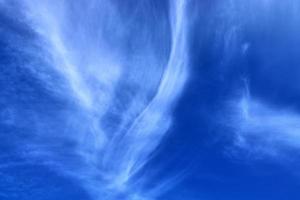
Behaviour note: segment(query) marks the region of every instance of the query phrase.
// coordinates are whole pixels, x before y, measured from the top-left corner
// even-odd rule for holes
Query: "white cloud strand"
[[[290,109],[283,109],[251,97],[247,86],[245,94],[240,100],[234,102],[230,107],[235,111],[231,118],[231,122],[236,132],[236,144],[241,147],[246,149],[254,153],[258,153],[258,152],[274,156],[280,154],[286,148],[300,148],[300,114]]]
[[[24,0],[27,19],[42,41],[40,45],[53,66],[53,71],[63,77],[69,89],[64,95],[76,103],[76,108],[65,113],[66,121],[64,134],[55,137],[60,140],[70,139],[76,144],[73,150],[81,160],[76,167],[66,164],[66,158],[55,151],[60,145],[43,144],[41,140],[36,144],[27,145],[27,151],[32,156],[45,158],[44,163],[54,166],[63,172],[79,179],[95,199],[134,199],[139,200],[146,199],[136,188],[130,187],[133,178],[143,167],[148,161],[150,155],[160,143],[171,124],[171,113],[173,105],[183,89],[187,76],[186,17],[186,0],[170,1],[170,36],[161,36],[161,40],[171,39],[169,55],[165,55],[167,61],[166,63],[155,54],[156,49],[151,44],[150,39],[139,39],[143,47],[139,52],[128,53],[128,49],[124,47],[128,39],[123,35],[132,35],[129,39],[138,38],[140,33],[130,31],[129,27],[136,26],[122,16],[117,5],[111,1],[63,1],[37,0]],[[167,23],[157,23],[162,29]],[[110,37],[114,38],[111,42]]]

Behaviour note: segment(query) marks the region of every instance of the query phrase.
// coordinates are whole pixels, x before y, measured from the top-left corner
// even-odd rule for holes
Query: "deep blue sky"
[[[233,1],[204,0],[194,1],[190,0],[188,8],[188,40],[187,44],[189,77],[172,113],[172,124],[148,163],[136,176],[147,174],[147,180],[139,187],[148,192],[165,180],[171,188],[163,189],[156,199],[169,200],[296,200],[300,199],[299,151],[300,147],[300,90],[299,83],[300,69],[300,4],[297,0]],[[40,53],[39,40],[35,32],[23,18],[21,2],[7,3],[0,1],[0,200],[88,200],[93,198],[77,179],[65,173],[60,173],[59,168],[66,167],[65,171],[72,170],[74,166],[81,166],[80,161],[72,150],[76,144],[66,139],[66,128],[70,134],[84,128],[75,124],[84,124],[88,122],[81,119],[81,110],[76,107],[74,102],[63,95],[65,88],[60,85],[61,77],[46,69],[50,62]],[[155,25],[155,20],[169,16],[167,2],[151,1],[144,6],[135,7],[141,24]],[[37,74],[26,66],[42,68],[43,74],[50,83],[45,84]],[[162,56],[169,48],[158,47],[160,38],[156,34],[153,45]],[[38,154],[39,144],[45,145],[53,155],[45,155],[33,156]],[[122,3],[121,15],[128,13],[134,2]],[[65,120],[66,115],[74,116],[74,121]],[[161,45],[170,42],[167,38],[162,38]],[[111,199],[126,199],[121,194]],[[168,34],[171,30],[157,29]],[[138,50],[143,49],[141,44],[136,44]],[[46,132],[42,137],[37,130]],[[36,149],[33,154],[27,155],[32,149]],[[52,163],[62,161],[61,165]],[[120,120],[112,117],[108,120]],[[55,93],[51,88],[58,88]]]

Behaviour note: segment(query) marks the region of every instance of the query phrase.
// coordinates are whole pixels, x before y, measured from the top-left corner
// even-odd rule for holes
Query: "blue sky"
[[[126,1],[100,1],[0,0],[0,184],[0,200],[61,200],[273,200],[296,200],[300,198],[299,150],[300,146],[299,64],[300,42],[300,3],[296,0],[254,0],[250,1],[226,0]]]

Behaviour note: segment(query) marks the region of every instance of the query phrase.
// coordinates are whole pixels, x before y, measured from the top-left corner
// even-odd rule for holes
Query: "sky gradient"
[[[298,85],[300,72],[300,1],[294,0],[139,0],[75,0],[0,0],[0,200],[296,200],[300,199],[300,153],[300,89]]]

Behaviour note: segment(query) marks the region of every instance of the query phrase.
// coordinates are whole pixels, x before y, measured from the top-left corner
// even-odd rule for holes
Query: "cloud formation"
[[[22,25],[30,27],[36,48],[27,47],[32,57],[38,57],[46,64],[38,65],[29,64],[22,66],[32,73],[49,96],[56,94],[65,103],[60,110],[45,109],[45,118],[41,117],[44,113],[34,110],[30,113],[30,117],[37,116],[32,123],[25,125],[31,128],[33,137],[27,140],[20,148],[25,158],[38,160],[43,164],[55,169],[61,173],[75,178],[87,191],[93,199],[104,199],[111,200],[118,199],[143,200],[157,196],[160,191],[152,187],[151,197],[147,195],[151,189],[144,193],[140,182],[147,182],[147,174],[137,175],[141,171],[166,134],[172,123],[172,109],[182,91],[188,76],[187,63],[187,42],[186,0],[166,1],[164,6],[158,6],[154,3],[140,2],[131,2],[96,0],[92,0],[88,2],[80,0],[75,1],[27,0],[22,0],[15,3],[23,8],[18,14],[23,18]],[[13,123],[13,112],[6,111],[12,115],[3,121],[7,124]],[[8,2],[4,9],[10,9]],[[161,185],[156,188],[165,186],[162,180]]]
[[[230,119],[230,123],[236,133],[235,144],[252,152],[258,152],[270,155],[278,155],[287,148],[300,149],[300,115],[296,110],[276,106],[251,96],[247,85],[243,96],[239,99],[232,102],[230,107],[233,111]]]

